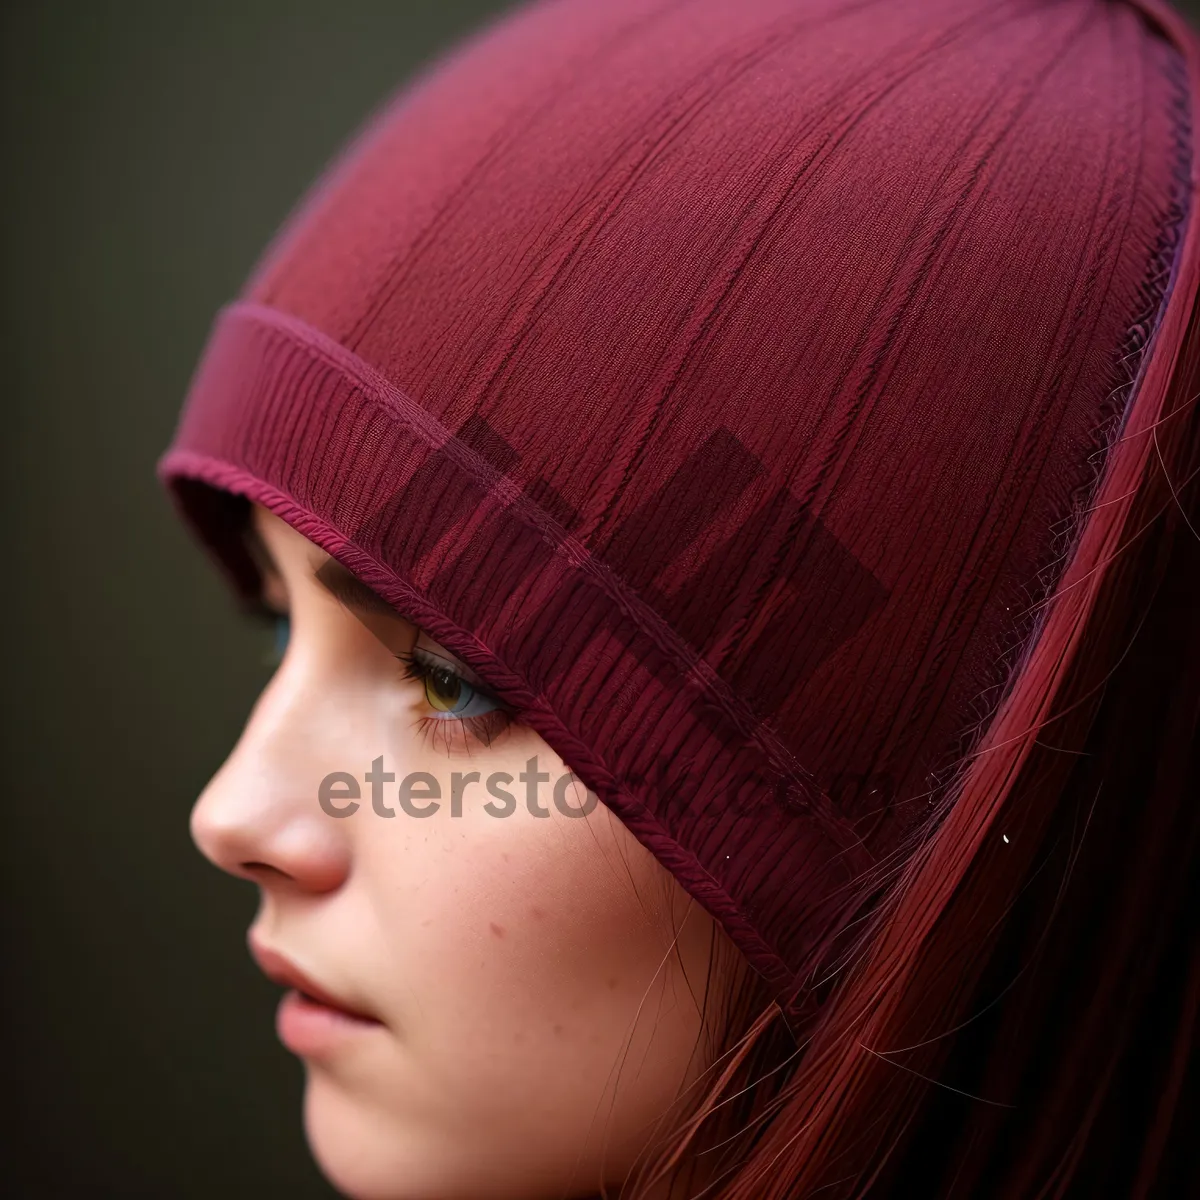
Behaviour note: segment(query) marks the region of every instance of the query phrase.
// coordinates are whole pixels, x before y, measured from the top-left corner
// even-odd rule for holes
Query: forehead
[[[296,530],[289,525],[281,518],[257,502],[253,502],[251,506],[251,527],[263,538],[281,539],[290,537],[302,540],[307,540]]]
[[[279,575],[292,566],[307,573],[320,567],[331,558],[326,552],[281,518],[258,503],[254,503],[246,536],[255,557],[264,569]]]

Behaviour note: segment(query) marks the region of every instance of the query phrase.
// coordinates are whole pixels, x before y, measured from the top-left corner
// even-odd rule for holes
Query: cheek
[[[379,935],[388,939],[393,978],[386,982],[414,1067],[432,1079],[460,1120],[467,1113],[511,1126],[514,1110],[587,1125],[623,1054],[642,1065],[636,1073],[638,1097],[625,1106],[637,1119],[669,1100],[682,1076],[698,1032],[698,1017],[687,985],[669,953],[673,937],[662,869],[602,805],[585,818],[565,818],[553,808],[550,788],[564,767],[544,744],[537,755],[552,777],[539,791],[550,817],[533,817],[525,807],[525,785],[515,779],[525,763],[477,763],[484,780],[489,770],[508,770],[517,811],[502,819],[485,813],[483,785],[467,787],[461,817],[451,817],[448,803],[429,818],[381,820],[370,813],[355,856],[361,884],[369,888]],[[706,936],[684,940],[691,985],[698,992],[704,981]],[[706,918],[694,911],[688,919],[691,929],[704,931]]]
[[[515,1043],[523,1042],[521,1019],[554,1027],[584,1020],[594,1028],[600,1016],[640,999],[670,945],[669,917],[659,900],[663,889],[657,866],[602,806],[586,818],[534,817],[522,805],[509,817],[492,817],[468,799],[461,817],[450,817],[447,805],[428,818],[415,819],[399,813],[393,821],[368,816],[370,840],[355,851],[360,883],[370,888],[380,927],[397,948],[395,961],[405,967],[409,986],[420,995],[436,994],[439,1012],[470,1020],[472,1029],[505,1022]]]

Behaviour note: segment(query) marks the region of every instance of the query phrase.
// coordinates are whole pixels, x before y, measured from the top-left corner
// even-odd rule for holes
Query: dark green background
[[[216,871],[190,844],[186,822],[192,802],[233,744],[267,671],[267,637],[238,619],[220,580],[179,528],[153,476],[216,308],[235,294],[266,241],[325,162],[375,105],[429,56],[505,4],[482,0],[126,2],[5,5],[2,82],[4,90],[4,529],[7,548],[4,893],[5,1090],[15,1111],[4,1122],[3,1194],[25,1197],[326,1197],[334,1194],[312,1164],[301,1130],[302,1069],[272,1033],[279,989],[261,978],[243,944],[258,892]]]
[[[179,528],[152,475],[216,309],[236,293],[262,247],[319,169],[373,107],[429,56],[505,4],[458,0],[393,0],[76,3],[3,7],[4,258],[4,531],[8,544],[4,858],[6,1094],[4,1193],[21,1197],[331,1197],[312,1163],[300,1131],[301,1068],[272,1035],[277,989],[259,976],[242,942],[256,905],[256,889],[219,874],[188,841],[189,806],[232,745],[266,673],[266,636],[239,621],[221,582]]]

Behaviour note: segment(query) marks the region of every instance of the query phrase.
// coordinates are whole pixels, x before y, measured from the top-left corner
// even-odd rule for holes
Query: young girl
[[[191,819],[201,852],[262,890],[249,951],[284,988],[277,1034],[306,1063],[305,1126],[317,1162],[344,1195],[402,1200],[918,1197],[1176,1197],[1195,1193],[1197,1164],[1180,1115],[1196,1097],[1198,779],[1200,531],[1200,228],[1196,216],[1200,44],[1189,26],[1157,0],[539,0],[489,24],[389,99],[305,199],[214,328],[160,476],[247,608],[281,623],[281,663]]]

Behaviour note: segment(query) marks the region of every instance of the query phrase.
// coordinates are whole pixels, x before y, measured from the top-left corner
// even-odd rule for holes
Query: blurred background
[[[301,1126],[302,1068],[273,1035],[279,989],[261,977],[243,943],[256,906],[256,888],[218,873],[191,845],[186,824],[192,802],[230,749],[268,671],[269,635],[237,617],[222,583],[177,524],[153,476],[217,307],[235,295],[261,249],[308,184],[370,111],[430,56],[508,4],[478,0],[214,0],[198,5],[146,0],[39,2],[3,4],[3,355],[7,370],[2,506],[10,566],[5,681],[3,874],[5,1087],[10,1096],[1,1192],[12,1197],[331,1197],[305,1146]]]
[[[234,743],[255,696],[268,677],[269,635],[238,618],[223,584],[177,523],[153,476],[216,309],[236,293],[266,242],[317,173],[372,109],[431,56],[509,4],[475,0],[210,0],[202,5],[138,1],[10,3],[3,4],[3,355],[9,377],[2,486],[9,563],[4,746],[7,775],[3,831],[5,1059],[11,1113],[4,1125],[4,1194],[16,1197],[331,1197],[302,1140],[302,1067],[276,1041],[272,1027],[279,990],[258,974],[242,940],[256,908],[256,889],[219,874],[191,845],[186,824],[191,804]],[[1196,21],[1200,0],[1176,3]]]

